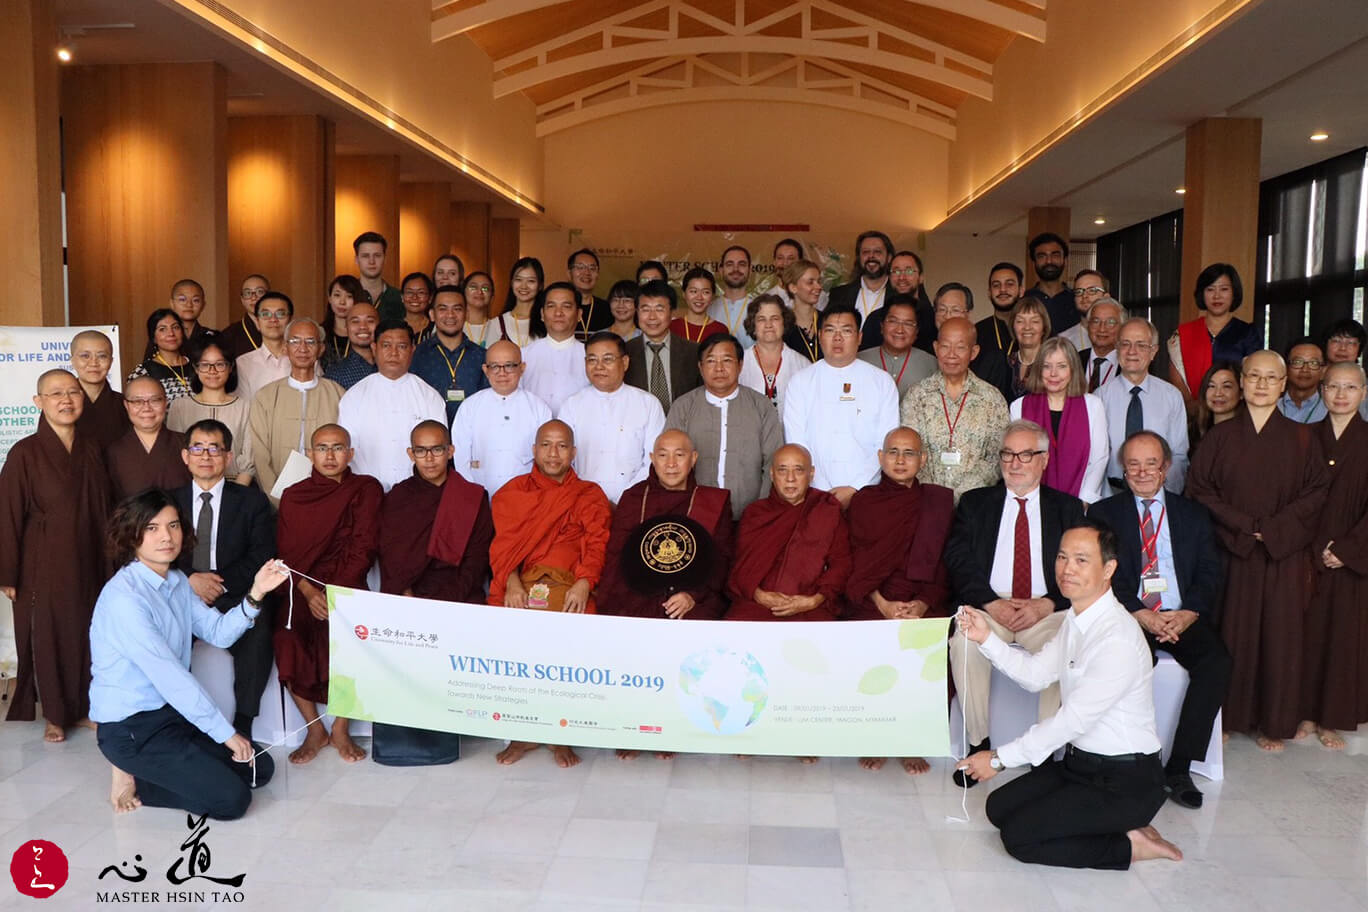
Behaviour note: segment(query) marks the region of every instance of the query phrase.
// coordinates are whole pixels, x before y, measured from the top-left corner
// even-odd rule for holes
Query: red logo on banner
[[[367,640],[369,633],[367,626],[357,624],[354,628],[354,632],[357,638],[361,640]]]
[[[501,714],[497,712],[495,712],[492,717],[494,721],[499,721],[501,718]]]
[[[69,876],[69,866],[67,857],[57,845],[45,840],[30,840],[19,847],[12,856],[10,871],[15,887],[21,894],[35,898],[46,898],[54,894],[64,886]]]

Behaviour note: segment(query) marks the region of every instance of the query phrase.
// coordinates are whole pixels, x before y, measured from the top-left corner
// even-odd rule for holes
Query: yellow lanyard
[[[456,388],[456,382],[457,372],[466,353],[466,349],[463,345],[454,367],[453,367],[444,347],[439,340],[436,348],[442,356],[448,367],[452,381],[452,387]]]
[[[185,373],[178,370],[164,359],[160,351],[155,354],[155,359],[167,367],[173,375],[177,378],[180,383],[188,388],[188,381]]]

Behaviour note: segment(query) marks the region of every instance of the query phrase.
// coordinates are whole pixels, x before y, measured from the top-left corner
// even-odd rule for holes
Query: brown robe
[[[106,457],[116,502],[149,488],[158,488],[169,491],[190,483],[191,475],[182,457],[183,435],[162,426],[151,451],[145,449],[135,430],[131,428],[106,449]]]
[[[309,477],[287,488],[282,495],[278,519],[277,544],[279,556],[292,569],[327,584],[366,589],[366,575],[377,557],[383,489],[375,478],[346,471],[339,483],[313,471]],[[295,584],[293,611],[284,606],[276,610],[276,630],[273,638],[279,680],[295,694],[318,703],[327,702],[329,658],[329,622],[316,619],[309,610],[306,599]]]
[[[18,656],[16,689],[8,715],[9,720],[34,720],[36,696],[41,692],[45,719],[66,728],[88,716],[91,673],[89,628],[96,599],[108,573],[104,555],[104,530],[110,511],[109,481],[97,448],[77,430],[70,454],[47,422],[41,415],[34,434],[15,443],[0,474],[0,585],[16,588],[14,627]]]
[[[379,555],[381,591],[436,600],[484,604],[484,585],[489,573],[489,550],[494,531],[488,496],[484,489],[451,470],[442,486],[434,485],[415,474],[394,487],[384,498],[380,519]]]
[[[688,591],[696,603],[685,619],[717,620],[725,612],[726,602],[723,593],[731,560],[733,524],[729,490],[699,485],[691,471],[684,490],[674,491],[662,487],[652,466],[647,479],[630,487],[623,492],[614,515],[602,579],[596,594],[600,613],[634,617],[664,618],[663,604],[671,595],[665,591],[643,594],[629,585],[623,573],[621,558],[624,546],[634,530],[645,520],[666,515],[687,516],[702,525],[712,536],[713,569],[709,579],[701,587]]]
[[[106,380],[104,390],[94,402],[83,391],[84,409],[76,425],[79,433],[103,452],[131,428],[124,399],[121,392],[113,390]]]
[[[746,507],[737,534],[736,553],[726,589],[733,603],[726,615],[726,620],[780,621],[833,621],[843,613],[843,593],[852,568],[848,529],[839,501],[827,492],[810,487],[802,504],[790,505],[773,489],[769,496]],[[825,600],[812,611],[782,618],[752,600],[756,588],[783,594],[807,596],[821,593]]]
[[[852,498],[847,512],[853,568],[846,586],[847,608],[843,618],[858,620],[885,620],[872,598],[876,590],[889,601],[925,601],[929,607],[925,617],[948,617],[949,578],[942,557],[954,514],[954,494],[949,488],[916,482],[908,488],[882,474],[878,483],[861,488]]]
[[[1352,731],[1368,718],[1368,424],[1356,414],[1337,440],[1328,417],[1315,427],[1325,453],[1331,482],[1324,510],[1320,515],[1309,557],[1317,572],[1316,589],[1307,615],[1305,652],[1306,660],[1303,696],[1307,704],[1302,716],[1332,729]],[[1331,551],[1345,565],[1337,569],[1326,568],[1320,554],[1332,540]]]
[[[1330,484],[1322,448],[1314,428],[1292,422],[1275,410],[1258,433],[1247,410],[1212,429],[1204,439],[1187,478],[1187,495],[1209,508],[1228,558],[1226,585],[1218,623],[1234,661],[1222,722],[1227,730],[1245,732],[1256,730],[1271,738],[1293,737],[1301,718],[1305,621],[1314,574],[1309,551]]]

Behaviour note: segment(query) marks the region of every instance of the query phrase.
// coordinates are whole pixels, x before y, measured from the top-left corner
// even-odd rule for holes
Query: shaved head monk
[[[807,449],[791,443],[778,449],[771,460],[771,495],[750,505],[743,513],[738,530],[735,557],[726,588],[732,601],[726,620],[762,620],[835,621],[842,612],[844,590],[852,568],[848,529],[839,501],[829,493],[811,487],[814,469]]]
[[[852,499],[847,513],[853,568],[845,590],[847,601],[846,619],[867,620],[948,617],[948,575],[941,558],[954,515],[954,493],[946,487],[919,482],[917,476],[924,458],[922,437],[916,430],[904,427],[889,431],[878,454],[882,474],[878,482],[860,489]],[[930,769],[922,758],[903,758],[902,765],[909,774],[922,774]],[[875,771],[883,766],[883,758],[863,758],[860,765]]]
[[[115,499],[121,500],[149,488],[172,490],[189,483],[191,476],[180,454],[183,447],[183,435],[165,427],[169,403],[164,388],[158,379],[143,376],[132,380],[125,387],[125,404],[132,427],[106,449],[106,460],[114,487]]]
[[[91,657],[88,633],[94,605],[105,579],[103,531],[110,510],[109,481],[97,447],[77,426],[83,407],[83,391],[75,376],[65,370],[54,369],[40,375],[32,402],[41,410],[34,433],[14,444],[0,472],[0,589],[13,603],[15,641],[18,654],[18,676],[7,719],[30,722],[35,716],[37,694],[41,691],[47,742],[63,742],[66,729],[88,720]]]
[[[122,394],[110,387],[107,378],[113,362],[113,348],[111,340],[103,333],[96,330],[83,330],[73,337],[70,347],[71,365],[84,393],[84,407],[77,427],[102,450],[123,435],[130,425]]]
[[[483,488],[450,469],[451,440],[444,423],[427,419],[413,428],[407,453],[413,464],[413,476],[399,483],[385,497],[380,520],[380,570],[381,590],[388,593],[447,601],[483,603],[489,564],[489,551],[494,531],[488,496]]]
[[[285,489],[281,497],[277,536],[279,556],[291,569],[329,584],[366,589],[366,574],[377,557],[383,489],[375,478],[350,472],[353,449],[348,431],[337,424],[326,424],[313,431],[309,453],[313,467],[309,477]],[[329,659],[328,605],[325,590],[309,580],[296,579],[293,610],[278,611],[274,642],[279,679],[287,688],[306,722],[320,715],[316,704],[327,702]],[[290,755],[290,762],[303,765],[330,742],[347,763],[364,759],[366,753],[350,739],[347,719],[335,718],[330,737],[321,719],[309,723],[304,743]]]
[[[509,480],[492,499],[495,535],[490,554],[492,576],[488,604],[524,609],[595,613],[591,591],[602,575],[613,510],[602,490],[595,484],[581,480],[571,467],[575,455],[574,434],[566,423],[554,419],[539,426],[534,444],[532,472]],[[496,757],[501,764],[511,764],[540,745],[514,741]],[[556,761],[561,768],[577,765],[580,759],[569,746],[552,746]]]

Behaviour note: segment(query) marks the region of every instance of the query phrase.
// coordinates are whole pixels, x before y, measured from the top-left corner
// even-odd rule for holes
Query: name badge
[[[479,460],[471,460],[469,463],[469,467],[472,469],[479,469],[481,464]]]
[[[960,452],[953,450],[948,450],[940,453],[940,460],[944,466],[960,466],[962,457]]]
[[[448,388],[446,396],[448,402],[462,402],[465,397],[465,393],[463,389],[457,388]]]
[[[1145,594],[1163,593],[1168,591],[1167,579],[1159,576],[1150,576],[1142,579],[1142,589]]]

